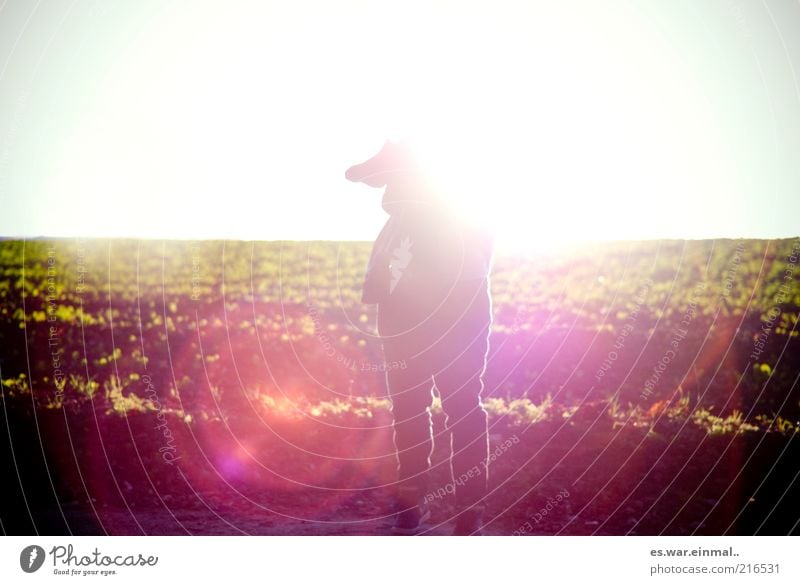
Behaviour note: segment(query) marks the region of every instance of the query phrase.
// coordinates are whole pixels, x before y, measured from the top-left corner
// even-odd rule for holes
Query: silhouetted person
[[[455,493],[458,514],[454,534],[479,534],[488,482],[488,441],[487,414],[480,403],[492,317],[489,281],[494,235],[464,221],[431,186],[411,149],[406,144],[388,141],[374,157],[347,170],[346,178],[376,187],[386,187],[382,204],[390,216],[373,247],[363,288],[362,302],[378,305],[377,325],[387,366],[386,381],[391,400],[398,465],[397,501],[399,509],[392,532],[399,534],[417,534],[430,515],[429,502],[438,500],[442,493]],[[430,409],[434,387],[440,397],[451,439],[451,484],[432,485],[428,474],[433,443]]]

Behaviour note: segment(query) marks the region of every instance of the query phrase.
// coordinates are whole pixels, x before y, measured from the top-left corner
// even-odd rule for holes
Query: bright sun
[[[738,189],[733,181],[715,115],[696,80],[690,78],[667,45],[652,39],[645,51],[637,51],[641,27],[629,24],[635,13],[618,14],[604,5],[577,21],[554,7],[545,25],[516,36],[507,26],[492,36],[488,31],[481,44],[459,43],[459,55],[469,66],[463,71],[424,56],[436,54],[436,36],[415,39],[414,74],[400,86],[408,88],[397,121],[398,137],[412,136],[416,147],[466,215],[497,227],[500,243],[512,248],[540,251],[578,240],[648,238],[680,225],[687,237],[702,237],[705,218]]]
[[[500,225],[499,244],[541,250],[574,239],[650,238],[678,232],[684,237],[712,237],[705,219],[741,192],[719,129],[720,123],[702,88],[665,37],[641,32],[655,30],[629,5],[586,3],[576,12],[558,4],[495,7],[488,13],[440,3],[401,7],[354,5],[347,10],[320,4],[313,19],[297,14],[254,14],[232,10],[221,15],[214,3],[190,10],[166,8],[135,47],[121,55],[68,135],[53,140],[57,163],[44,182],[46,203],[65,210],[60,225],[99,230],[101,235],[275,239],[373,239],[383,220],[377,198],[367,199],[342,179],[342,170],[374,153],[386,137],[413,135],[455,193],[465,212]],[[120,225],[107,222],[108,205],[113,205]],[[83,204],[66,208],[57,204],[69,196]]]

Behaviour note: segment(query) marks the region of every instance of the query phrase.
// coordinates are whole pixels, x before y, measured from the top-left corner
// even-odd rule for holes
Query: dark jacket
[[[362,302],[369,304],[381,303],[392,297],[413,299],[425,296],[433,301],[442,297],[458,281],[488,278],[492,264],[494,234],[484,229],[466,224],[452,212],[429,201],[410,201],[393,208],[390,216],[374,243],[363,285]]]
[[[399,301],[426,298],[433,300],[446,293],[455,282],[488,277],[492,259],[494,234],[464,221],[456,211],[444,204],[430,184],[410,149],[404,144],[387,141],[376,155],[364,162],[348,169],[346,176],[349,180],[362,182],[375,187],[386,186],[381,205],[390,216],[373,245],[363,286],[362,301],[367,304],[377,304],[390,299]]]

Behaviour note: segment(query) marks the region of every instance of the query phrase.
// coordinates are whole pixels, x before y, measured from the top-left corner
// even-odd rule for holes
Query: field
[[[360,304],[360,283],[369,250],[367,243],[104,240],[0,241],[0,352],[3,494],[0,520],[4,534],[386,534],[395,463],[384,372],[373,307]],[[488,534],[800,534],[799,374],[800,239],[617,242],[593,244],[566,254],[536,257],[496,256],[492,284],[494,319],[484,399],[490,413],[492,453]],[[451,506],[441,408],[434,403],[436,442],[433,473],[439,487],[431,534],[448,534]]]

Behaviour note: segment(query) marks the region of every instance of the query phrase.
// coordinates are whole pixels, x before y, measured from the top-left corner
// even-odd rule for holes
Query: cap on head
[[[413,173],[416,169],[417,165],[411,150],[404,140],[396,141],[386,140],[379,152],[368,160],[350,167],[346,172],[346,179],[355,182],[363,182],[371,186],[380,187],[385,186],[398,176]]]

